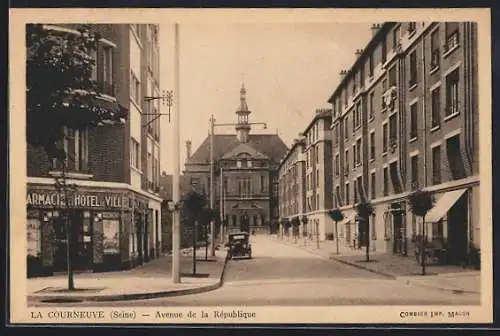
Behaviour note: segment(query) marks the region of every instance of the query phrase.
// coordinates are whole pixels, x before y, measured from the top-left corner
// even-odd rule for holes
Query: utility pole
[[[174,74],[175,80],[176,104],[177,111],[174,124],[174,163],[173,186],[173,204],[175,205],[173,213],[172,244],[172,279],[175,284],[181,282],[180,275],[180,208],[178,205],[180,201],[180,95],[179,72],[179,26],[177,22],[175,25],[175,70]]]
[[[214,139],[215,117],[214,119],[213,113],[209,119],[210,123],[210,207],[213,211],[214,207],[214,203],[215,201],[214,194]],[[212,217],[210,223],[211,245],[211,256],[214,257],[215,255],[215,247],[214,224],[214,220]]]
[[[225,213],[224,208],[224,200],[225,194],[223,176],[223,169],[221,165],[220,170],[220,209],[219,213],[220,217],[220,235],[221,235],[220,239],[221,243],[224,243],[224,233],[225,235],[224,228],[224,217]]]

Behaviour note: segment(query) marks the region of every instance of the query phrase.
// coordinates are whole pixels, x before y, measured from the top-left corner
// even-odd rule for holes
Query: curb
[[[333,256],[330,256],[330,260],[334,260],[341,263],[360,269],[379,275],[380,275],[389,279],[395,280],[398,278],[397,277],[391,274],[380,271],[377,271],[364,266],[360,265],[356,263],[346,261]]]
[[[481,292],[480,291],[476,291],[466,290],[454,288],[436,287],[431,285],[421,284],[418,283],[411,280],[402,280],[407,284],[409,284],[421,287],[434,289],[437,290],[442,291],[451,292],[454,294],[481,294]]]
[[[124,301],[141,300],[158,298],[163,297],[183,296],[186,295],[197,294],[212,291],[222,287],[226,267],[228,260],[225,259],[219,279],[216,283],[204,286],[185,289],[181,289],[148,293],[122,294],[116,295],[94,296],[40,296],[32,295],[28,296],[28,300],[31,300],[39,302],[43,302],[55,300],[64,300],[78,302],[103,302]]]

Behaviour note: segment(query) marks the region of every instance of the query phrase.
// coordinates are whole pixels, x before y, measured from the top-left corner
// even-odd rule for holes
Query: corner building
[[[333,239],[334,223],[327,213],[333,207],[332,182],[332,166],[331,115],[331,109],[317,109],[310,123],[294,142],[293,146],[281,160],[280,169],[281,197],[284,201],[280,217],[290,222],[296,217],[300,220],[299,233],[322,240]],[[304,223],[304,218],[308,219]]]
[[[422,224],[419,218],[413,215],[407,202],[407,196],[416,188],[432,191],[437,202],[426,218],[427,237],[429,241],[438,241],[447,249],[447,263],[462,264],[466,262],[468,253],[472,247],[479,248],[479,174],[477,56],[477,28],[475,23],[465,22],[388,22],[380,25],[372,25],[373,36],[365,48],[356,52],[356,60],[350,69],[342,71],[340,84],[331,94],[333,142],[333,194],[334,208],[340,208],[345,216],[341,231],[341,238],[346,246],[358,248],[365,246],[368,238],[372,249],[412,257],[417,239],[421,234]],[[364,198],[373,204],[375,212],[370,221],[370,232],[356,223],[354,205]]]
[[[161,203],[159,183],[160,175],[160,124],[159,119],[145,126],[155,117],[147,114],[159,113],[159,102],[145,102],[144,96],[159,96],[159,25],[99,24],[90,27],[101,34],[98,51],[93,56],[96,62],[92,76],[104,92],[98,100],[98,104],[111,108],[126,110],[128,117],[122,126],[105,125],[87,130],[65,129],[66,138],[61,144],[68,155],[67,182],[76,186],[76,191],[68,192],[70,220],[73,231],[73,264],[77,271],[105,271],[130,268],[158,257],[161,251]],[[28,276],[49,275],[66,271],[67,255],[66,225],[63,214],[68,212],[64,193],[56,190],[56,178],[61,176],[61,166],[56,162],[49,162],[47,155],[43,149],[27,145],[28,180],[27,193],[28,227]],[[62,35],[78,34],[78,25],[44,25],[45,29]]]

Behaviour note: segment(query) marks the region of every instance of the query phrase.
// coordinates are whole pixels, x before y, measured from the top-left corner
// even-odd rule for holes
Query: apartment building
[[[327,212],[333,207],[332,182],[332,163],[331,111],[327,109],[317,109],[313,118],[289,151],[284,157],[280,165],[280,188],[284,199],[280,198],[282,206],[280,217],[290,220],[299,215],[301,220],[304,216],[308,219],[305,226],[301,224],[300,228],[301,232],[305,230],[309,234],[322,240],[333,239],[334,224]]]
[[[373,36],[366,46],[356,52],[356,60],[350,69],[342,71],[340,83],[329,99],[332,106],[333,154],[333,182],[334,206],[342,209],[346,218],[343,223],[342,239],[347,246],[364,247],[368,239],[373,250],[390,252],[401,255],[413,255],[414,244],[422,229],[422,222],[411,213],[406,197],[417,188],[431,191],[435,196],[436,202],[426,218],[427,238],[431,241],[440,241],[447,248],[451,263],[463,263],[471,246],[479,247],[479,174],[477,60],[477,29],[475,23],[465,22],[389,22],[372,26]],[[355,221],[354,204],[366,199],[373,204],[375,212],[370,220],[370,230]]]
[[[305,152],[306,140],[304,136],[300,135],[294,142],[281,161],[278,170],[279,198],[279,215],[281,219],[286,218],[290,220],[297,217],[301,222],[307,211],[306,208],[306,161]],[[308,232],[306,228],[301,224],[299,233]],[[284,228],[281,224],[279,233],[284,234]]]
[[[99,24],[90,27],[100,34],[99,48],[92,56],[96,62],[93,73],[93,78],[104,92],[95,103],[99,106],[125,111],[128,116],[121,126],[102,125],[86,130],[65,129],[66,137],[62,144],[67,154],[67,183],[75,185],[77,189],[69,194],[70,221],[75,235],[74,267],[78,270],[104,271],[130,268],[159,256],[161,244],[161,200],[159,196],[160,128],[159,119],[152,121],[152,114],[159,112],[159,102],[146,102],[143,97],[159,95],[159,25]],[[67,252],[66,228],[63,213],[68,212],[64,195],[56,187],[56,178],[61,176],[61,165],[56,161],[50,163],[44,149],[27,145],[28,187],[27,203],[28,213],[28,273],[34,275],[48,275],[66,270]],[[77,34],[79,25],[72,24],[44,25],[51,33],[66,36]]]

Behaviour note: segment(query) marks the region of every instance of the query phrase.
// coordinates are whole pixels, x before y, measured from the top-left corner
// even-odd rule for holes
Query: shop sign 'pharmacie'
[[[129,199],[121,194],[105,193],[90,193],[77,193],[69,197],[69,206],[76,208],[121,208],[128,207]],[[66,206],[65,194],[55,191],[28,191],[26,202],[28,206],[37,207],[62,207]]]

